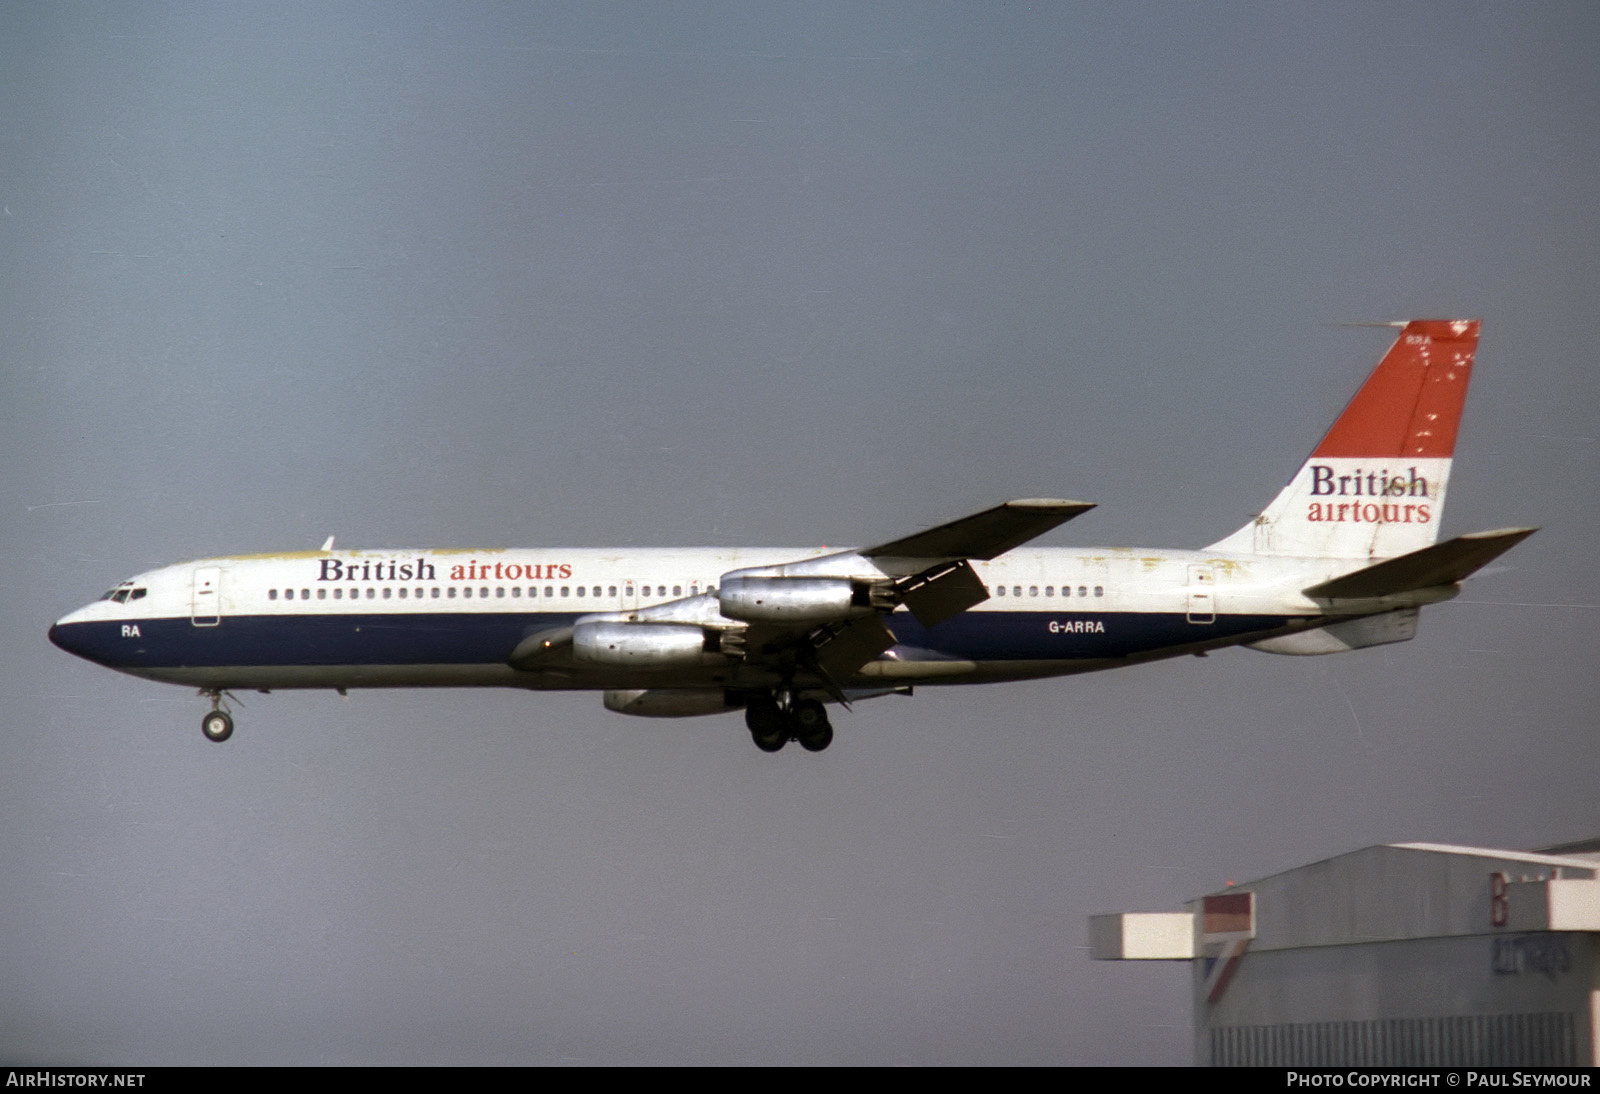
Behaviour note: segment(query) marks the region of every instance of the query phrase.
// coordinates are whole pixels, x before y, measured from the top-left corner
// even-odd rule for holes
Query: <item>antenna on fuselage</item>
[[[322,545],[320,550],[326,552],[332,550],[336,536],[330,535]]]

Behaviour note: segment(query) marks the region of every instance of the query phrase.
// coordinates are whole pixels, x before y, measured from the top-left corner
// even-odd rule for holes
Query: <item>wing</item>
[[[519,670],[551,668],[595,650],[610,663],[672,668],[656,658],[682,657],[683,668],[703,668],[711,660],[781,679],[813,681],[844,702],[842,682],[897,642],[884,619],[902,605],[929,628],[989,598],[987,590],[968,560],[990,560],[1094,507],[1091,503],[1053,499],[1021,499],[874,547],[843,551],[786,564],[738,570],[722,575],[716,591],[631,612],[599,613],[577,619],[573,625],[527,636],[508,661]],[[603,644],[588,640],[591,632],[605,635]]]
[[[984,601],[989,594],[969,564],[969,559],[991,560],[1095,507],[1094,503],[1057,499],[1020,499],[905,537],[863,550],[860,554],[902,574],[895,583],[896,597],[928,628]]]
[[[859,553],[870,558],[971,559],[990,560],[1094,508],[1096,504],[1059,499],[1020,499],[899,539],[863,550]]]
[[[741,637],[746,659],[792,672],[795,667],[810,670],[842,701],[842,681],[897,643],[884,619],[902,604],[926,627],[932,627],[988,599],[988,591],[968,560],[990,560],[1095,507],[1092,503],[1055,499],[1020,499],[886,543],[776,567],[760,568],[724,575],[718,596],[721,615],[747,625]]]

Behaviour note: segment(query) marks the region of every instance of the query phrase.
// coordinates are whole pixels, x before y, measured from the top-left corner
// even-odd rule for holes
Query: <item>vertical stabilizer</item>
[[[1437,539],[1460,416],[1467,391],[1480,328],[1478,320],[1414,320],[1406,323],[1398,338],[1292,480],[1257,518],[1208,550],[1262,555],[1373,559],[1399,556],[1433,544]]]

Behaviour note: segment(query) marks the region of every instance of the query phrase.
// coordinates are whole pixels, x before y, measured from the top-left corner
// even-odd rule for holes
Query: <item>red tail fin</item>
[[[1403,332],[1314,451],[1312,457],[1451,457],[1470,377],[1480,326],[1478,320],[1414,320],[1405,325]]]
[[[1397,339],[1299,471],[1261,515],[1210,549],[1229,552],[1338,558],[1389,558],[1417,550],[1436,542],[1460,417],[1468,387],[1481,324],[1476,320],[1433,320],[1408,321]]]

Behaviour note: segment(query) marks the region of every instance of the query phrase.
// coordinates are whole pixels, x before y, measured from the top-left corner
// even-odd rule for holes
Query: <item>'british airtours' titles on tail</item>
[[[421,556],[412,561],[387,560],[367,561],[321,559],[318,581],[351,582],[398,581],[438,581],[434,564]],[[456,581],[509,580],[547,580],[566,579],[572,577],[572,567],[568,564],[524,564],[497,562],[491,564],[472,561],[451,566],[448,580]]]
[[[1339,469],[1326,464],[1308,464],[1311,475],[1311,495],[1365,498],[1428,498],[1432,496],[1427,478],[1413,465],[1404,475],[1393,474],[1386,468],[1375,472],[1356,468],[1351,473],[1339,474]],[[1425,502],[1313,502],[1308,505],[1307,520],[1314,522],[1397,523],[1429,523],[1432,519],[1431,506]]]

